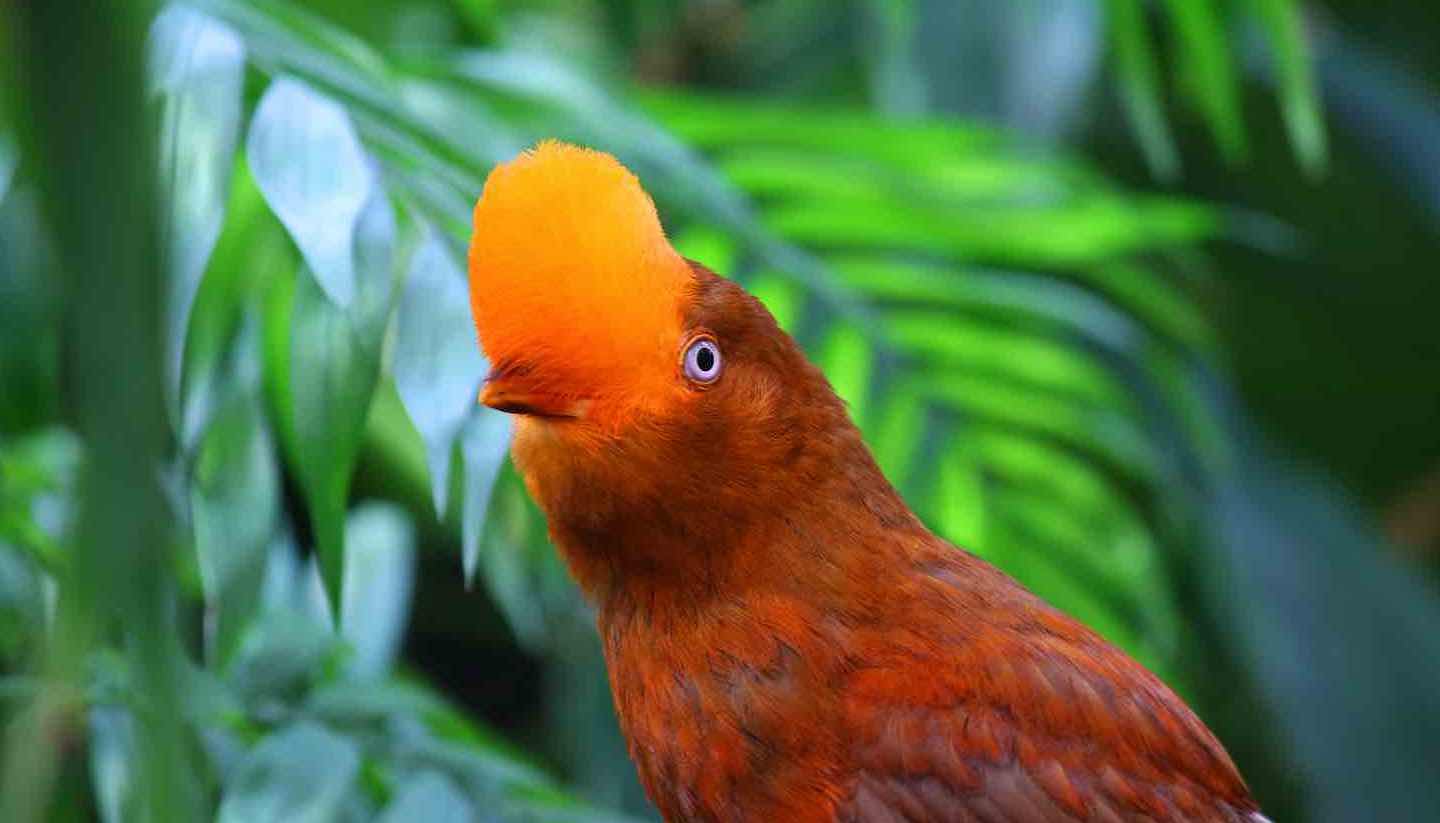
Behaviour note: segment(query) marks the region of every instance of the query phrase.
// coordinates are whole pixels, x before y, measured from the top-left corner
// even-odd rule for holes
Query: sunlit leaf
[[[934,521],[939,532],[947,539],[962,547],[982,546],[987,544],[985,525],[986,502],[981,464],[962,446],[950,449],[941,462],[935,493],[935,510]]]
[[[967,152],[1002,146],[1003,138],[1000,132],[971,125],[930,120],[906,121],[878,119],[858,109],[811,106],[800,107],[788,102],[748,99],[741,101],[716,95],[651,91],[642,97],[645,106],[685,140],[703,148],[722,148],[751,143],[862,157],[903,168]],[[798,127],[797,116],[803,116],[803,127]]]
[[[852,419],[863,428],[866,424],[870,399],[869,395],[875,371],[874,352],[863,332],[848,323],[837,323],[828,332],[812,355],[825,373],[836,392],[846,403]]]
[[[759,272],[746,283],[747,290],[764,304],[774,317],[778,325],[792,333],[797,333],[797,326],[801,319],[803,306],[804,294],[799,285],[792,279],[775,272]]]
[[[1016,210],[933,211],[901,203],[871,204],[834,204],[824,201],[782,204],[765,213],[766,225],[793,242],[829,250],[852,250],[871,247],[939,254],[958,261],[1041,268],[1091,265],[1150,247],[1191,243],[1212,233],[1216,225],[1213,213],[1202,207],[1168,200],[1138,201],[1111,196],[1089,198],[1081,202]]]
[[[264,820],[281,820],[319,823],[336,819],[359,775],[361,760],[359,750],[353,742],[312,723],[302,723],[269,735],[251,751],[225,786],[217,819],[222,823],[247,823]]]
[[[256,108],[247,143],[247,156],[255,181],[296,242],[325,294],[340,307],[348,307],[356,292],[353,246],[357,223],[372,193],[374,174],[345,109],[297,80],[283,77],[273,82]]]
[[[167,383],[172,416],[178,411],[180,381],[185,339],[191,306],[211,252],[220,233],[240,125],[245,56],[244,43],[230,29],[182,4],[166,7],[152,26],[149,55],[151,92],[160,99],[159,163],[162,189],[166,194],[163,225],[169,269],[169,288],[167,308]]]
[[[671,239],[677,251],[685,257],[700,263],[720,275],[730,277],[736,276],[738,254],[734,238],[712,227],[693,225]]]
[[[396,387],[412,421],[426,443],[436,514],[444,516],[454,444],[473,407],[487,367],[476,342],[464,277],[441,237],[431,234],[416,254],[398,311],[396,343],[392,368]]]
[[[888,479],[902,489],[909,486],[912,470],[919,452],[923,449],[927,420],[929,413],[921,392],[914,385],[907,383],[896,383],[886,386],[883,399],[877,402],[874,413],[868,416],[869,428],[862,429],[879,465]]]
[[[1089,403],[1121,408],[1129,414],[1133,411],[1118,380],[1084,352],[1063,340],[1016,332],[1012,326],[974,322],[959,322],[952,314],[923,310],[892,311],[886,315],[887,332],[899,348],[943,369],[954,369],[972,374],[999,374],[1008,379],[1024,381]]]
[[[373,678],[385,675],[393,664],[405,631],[413,589],[415,557],[414,536],[408,517],[393,505],[370,503],[356,508],[348,517],[343,592],[339,617],[340,632],[354,650],[354,657],[350,660],[349,671],[358,678]]]
[[[905,175],[867,160],[807,151],[779,150],[762,146],[722,158],[721,167],[733,181],[763,201],[822,199],[832,202],[882,204],[898,199],[930,208],[1020,206],[1070,195],[1081,182],[1057,159],[1032,158],[996,152],[936,159],[923,168],[907,169]]]

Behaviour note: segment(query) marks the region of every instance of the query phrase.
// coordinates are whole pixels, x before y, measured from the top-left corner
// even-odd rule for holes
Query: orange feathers
[[[607,155],[549,142],[494,171],[477,206],[470,262],[473,307],[481,342],[496,364],[482,402],[520,416],[511,452],[531,494],[546,514],[551,538],[595,608],[618,716],[646,790],[667,820],[844,821],[908,820],[1110,821],[1116,820],[1262,822],[1247,788],[1220,745],[1176,695],[1122,652],[1027,592],[999,570],[931,534],[886,481],[834,390],[763,306],[735,283],[681,259],[666,242],[653,205],[632,175]],[[722,373],[702,384],[688,380],[679,360],[688,336],[703,333],[724,355]]]
[[[531,374],[529,390],[557,396],[598,400],[615,413],[657,402],[674,383],[685,291],[691,280],[690,268],[666,240],[654,204],[631,173],[609,154],[548,140],[491,172],[474,212],[474,233],[469,253],[471,306],[482,348],[496,369]]]

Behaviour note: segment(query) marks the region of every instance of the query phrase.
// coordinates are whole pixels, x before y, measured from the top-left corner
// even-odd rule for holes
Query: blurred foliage
[[[1196,150],[1180,142],[1165,71],[1226,165],[1242,164],[1262,141],[1245,125],[1247,54],[1278,91],[1289,150],[1312,178],[1327,169],[1327,140],[1298,2],[1029,3],[814,2],[377,3],[193,0],[58,38],[67,3],[6,17],[0,36],[18,43],[14,102],[0,134],[0,689],[8,820],[93,808],[102,820],[185,819],[202,806],[224,820],[604,820],[646,814],[615,727],[590,617],[547,542],[543,522],[504,460],[510,423],[473,402],[487,365],[473,343],[462,264],[472,204],[490,167],[544,136],[571,139],[614,152],[647,182],[678,248],[756,292],[833,380],[890,477],[929,524],[1125,647],[1186,695],[1222,735],[1273,818],[1423,820],[1440,802],[1428,772],[1440,756],[1440,611],[1433,592],[1394,560],[1368,515],[1320,472],[1280,457],[1234,398],[1222,321],[1229,245],[1270,260],[1298,254],[1277,220],[1174,192],[1146,191],[1056,148],[1077,103],[1053,91],[1102,47],[1113,52],[1119,98],[1150,172],[1173,181]],[[968,6],[975,30],[1007,33],[987,75],[962,76],[935,42]],[[543,667],[520,721],[474,697],[523,678],[526,659]],[[478,579],[484,592],[436,597],[441,578]],[[46,72],[84,52],[115,71]],[[494,666],[462,669],[454,657],[489,654]],[[423,630],[447,645],[438,658],[416,641]],[[995,89],[993,109],[976,108],[975,88]],[[1015,100],[1048,101],[1048,112],[1011,108]],[[504,740],[489,723],[527,740],[529,752]]]

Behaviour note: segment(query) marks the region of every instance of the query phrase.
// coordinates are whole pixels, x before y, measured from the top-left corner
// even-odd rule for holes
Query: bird
[[[469,297],[480,348],[491,365],[478,401],[516,417],[510,455],[572,577],[593,607],[618,721],[646,793],[666,821],[1016,822],[1267,821],[1219,741],[1173,691],[1136,661],[981,558],[934,535],[888,482],[827,379],[761,303],[741,286],[678,254],[666,237],[655,204],[635,176],[609,153],[546,140],[491,170],[475,207],[468,257]]]

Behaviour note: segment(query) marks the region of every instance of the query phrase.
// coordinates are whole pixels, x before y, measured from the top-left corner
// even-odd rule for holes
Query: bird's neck
[[[754,490],[743,506],[669,508],[661,504],[629,515],[602,518],[568,516],[563,510],[550,516],[551,533],[577,581],[600,610],[602,621],[612,614],[684,616],[700,613],[716,602],[729,603],[791,591],[811,596],[843,596],[846,588],[859,582],[874,583],[881,570],[896,567],[897,555],[931,537],[879,470],[857,433],[852,428],[825,445],[804,471],[775,472],[766,487]]]

